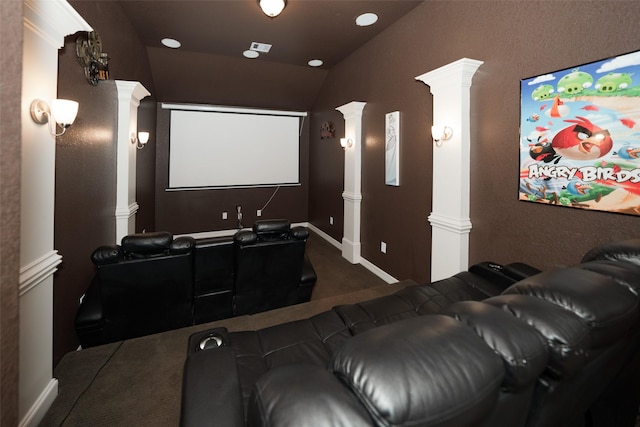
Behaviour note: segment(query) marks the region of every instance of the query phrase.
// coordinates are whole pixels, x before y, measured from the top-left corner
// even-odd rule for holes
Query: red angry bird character
[[[557,154],[568,159],[579,160],[591,160],[599,158],[605,155],[612,149],[613,141],[608,131],[593,124],[587,119],[583,117],[576,116],[576,120],[565,120],[565,122],[576,123],[575,125],[567,127],[556,134],[552,140],[552,146]]]

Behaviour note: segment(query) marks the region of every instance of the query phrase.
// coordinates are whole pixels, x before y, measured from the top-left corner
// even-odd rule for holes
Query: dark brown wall
[[[304,67],[258,60],[254,61],[243,58],[234,58],[180,50],[151,47],[147,49],[154,77],[158,83],[158,101],[169,102],[207,103],[209,104],[304,111],[309,110],[313,104],[318,89],[327,74],[326,70],[318,68]],[[176,57],[181,61],[176,64]]]
[[[497,262],[525,261],[544,269],[576,263],[586,250],[599,242],[637,236],[632,229],[639,221],[637,217],[539,205],[518,201],[519,79],[637,50],[637,20],[640,15],[640,3],[629,1],[612,2],[484,1],[427,1],[333,69],[327,77],[314,111],[312,128],[319,126],[316,121],[335,116],[332,109],[353,100],[367,102],[363,118],[364,126],[362,228],[362,255],[395,277],[427,281],[430,275],[430,227],[427,220],[431,207],[431,178],[432,144],[428,131],[432,123],[432,98],[427,86],[413,78],[464,57],[485,61],[473,78],[471,90],[471,209],[470,262],[493,260]],[[328,210],[337,211],[342,204],[341,170],[322,167],[329,155],[321,140],[311,135],[312,154],[310,168],[310,217],[313,223],[333,236],[338,233],[329,229],[325,218]],[[384,114],[395,110],[401,111],[401,185],[397,188],[384,186]],[[379,245],[383,239],[388,245],[388,255],[380,254]],[[323,188],[329,189],[328,194],[315,192]]]
[[[156,225],[158,230],[167,230],[176,233],[186,233],[233,229],[237,227],[236,205],[242,205],[244,226],[251,226],[256,219],[256,211],[264,206],[275,191],[275,187],[236,189],[218,189],[179,191],[165,191],[168,186],[169,130],[170,112],[158,106],[157,156],[156,203]],[[264,211],[261,219],[285,218],[292,222],[308,221],[308,160],[309,156],[308,141],[308,118],[305,118],[301,135],[300,156],[300,186],[284,186],[280,188]],[[228,220],[222,220],[222,214],[225,210],[228,214]],[[243,167],[242,159],[238,159],[238,169]]]
[[[3,45],[0,54],[0,140],[0,331],[0,425],[11,426],[18,425],[19,419],[18,389],[19,383],[19,305],[18,300],[20,257],[20,217],[21,139],[22,130],[21,121],[21,104],[23,40],[23,2],[0,2],[0,39]]]
[[[80,104],[77,120],[62,137],[57,138],[56,153],[55,233],[54,238],[55,247],[63,257],[60,269],[54,276],[54,366],[66,352],[77,349],[78,343],[73,324],[80,297],[86,290],[94,273],[94,268],[89,256],[96,247],[106,244],[113,244],[115,239],[117,92],[114,80],[139,81],[153,94],[153,84],[145,50],[117,2],[76,2],[70,3],[102,37],[103,49],[110,57],[109,68],[111,80],[99,82],[98,86],[91,86],[86,80],[75,54],[76,36],[67,37],[59,58],[58,97],[77,100]],[[138,180],[153,187],[154,168],[154,148],[148,147],[139,151]],[[142,190],[138,197],[140,208],[138,214],[149,227],[153,227],[154,191]],[[140,128],[146,127],[154,133],[156,101],[152,99],[141,105]]]
[[[309,222],[319,227],[339,243],[343,237],[344,217],[342,197],[344,177],[344,152],[339,142],[340,138],[344,136],[345,128],[343,115],[334,109],[330,108],[326,110],[316,110],[311,117],[310,150],[309,170],[310,174],[309,197]],[[323,138],[321,134],[321,127],[324,122],[331,122],[335,129],[335,138]],[[333,225],[330,224],[330,217],[333,217]]]

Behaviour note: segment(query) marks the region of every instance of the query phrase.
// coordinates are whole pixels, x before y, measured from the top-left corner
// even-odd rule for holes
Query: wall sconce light
[[[447,126],[437,126],[435,125],[431,127],[431,131],[432,137],[435,143],[438,147],[442,145],[442,141],[450,139],[453,133],[452,128]]]
[[[349,138],[341,138],[340,141],[340,143],[342,147],[345,151],[353,145],[353,141]]]
[[[149,132],[138,132],[137,138],[134,132],[131,135],[131,140],[132,144],[135,144],[137,149],[141,149],[145,147],[150,135]]]
[[[31,103],[30,110],[31,116],[35,123],[42,124],[49,123],[49,133],[54,136],[60,136],[64,134],[66,130],[74,121],[76,117],[79,105],[76,101],[61,99],[56,99],[51,101],[51,107],[43,100],[36,99]],[[62,127],[62,132],[56,133],[56,125]]]
[[[286,0],[258,0],[259,5],[263,12],[269,17],[273,18],[279,15],[286,6]]]

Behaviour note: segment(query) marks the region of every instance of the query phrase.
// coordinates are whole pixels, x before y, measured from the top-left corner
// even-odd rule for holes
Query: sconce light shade
[[[141,144],[145,144],[148,142],[150,134],[148,133],[150,132],[138,132],[138,138]]]
[[[279,15],[286,6],[286,0],[257,0],[263,12],[269,17],[273,18]]]
[[[145,147],[145,146],[149,140],[150,134],[149,132],[138,132],[137,138],[134,132],[131,135],[131,143],[136,145],[136,149],[141,149]]]
[[[340,143],[343,149],[345,150],[353,146],[353,141],[350,139],[346,138],[341,138],[340,141]]]
[[[32,118],[36,123],[41,124],[49,123],[49,131],[51,135],[57,136],[61,136],[74,121],[77,115],[79,105],[76,101],[61,99],[56,99],[51,102],[51,107],[43,100],[36,99],[31,103],[30,112]],[[57,123],[62,129],[62,133],[57,133],[55,127]]]
[[[441,146],[443,140],[447,140],[451,138],[453,131],[451,127],[445,126],[441,126],[435,125],[431,127],[431,131],[432,137],[437,146]]]
[[[56,99],[51,101],[51,109],[53,118],[57,124],[64,128],[68,127],[74,122],[77,115],[79,104],[75,101],[63,99]]]

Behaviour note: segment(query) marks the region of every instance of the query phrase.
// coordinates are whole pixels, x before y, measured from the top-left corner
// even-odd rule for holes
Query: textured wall
[[[0,129],[0,194],[0,274],[0,409],[0,425],[17,425],[19,420],[18,411],[18,347],[19,337],[18,308],[20,228],[21,109],[23,31],[23,9],[22,2],[1,2],[0,7],[0,38],[2,45],[0,52]]]
[[[142,102],[139,115],[139,127],[151,130],[150,146],[138,152],[137,178],[143,186],[136,196],[139,206],[137,228],[154,228],[154,194],[152,190],[155,171],[155,104],[151,74],[145,50],[117,2],[87,2],[79,1],[70,3],[102,37],[103,49],[110,57],[109,68],[111,81],[100,81],[97,86],[90,85],[85,78],[83,70],[76,57],[76,36],[67,37],[59,58],[58,97],[76,99],[80,104],[77,120],[62,137],[56,139],[55,247],[63,257],[63,262],[54,277],[54,366],[66,352],[76,349],[78,344],[73,323],[81,295],[85,292],[95,272],[89,256],[97,246],[114,243],[115,230],[117,91],[113,80],[140,81],[153,95]]]
[[[532,1],[426,1],[333,69],[327,77],[314,109],[312,129],[320,127],[317,122],[328,118],[341,119],[332,109],[351,100],[367,102],[364,112],[364,128],[362,226],[362,255],[395,277],[427,281],[430,275],[430,228],[427,219],[430,212],[432,145],[430,137],[432,98],[427,86],[414,80],[416,76],[465,57],[485,61],[473,78],[471,90],[471,209],[470,262],[492,259],[497,262],[526,261],[544,269],[575,263],[587,249],[600,242],[634,236],[633,226],[640,220],[636,217],[539,205],[518,201],[519,79],[637,50],[637,19],[640,14],[640,3],[629,1],[606,2]],[[328,146],[311,132],[310,218],[313,223],[339,240],[342,232],[328,226],[327,213],[341,211],[342,169],[322,166],[325,162],[340,162],[340,148]],[[384,114],[396,110],[401,111],[401,186],[396,188],[384,186]],[[380,253],[380,241],[387,242],[387,255]]]

